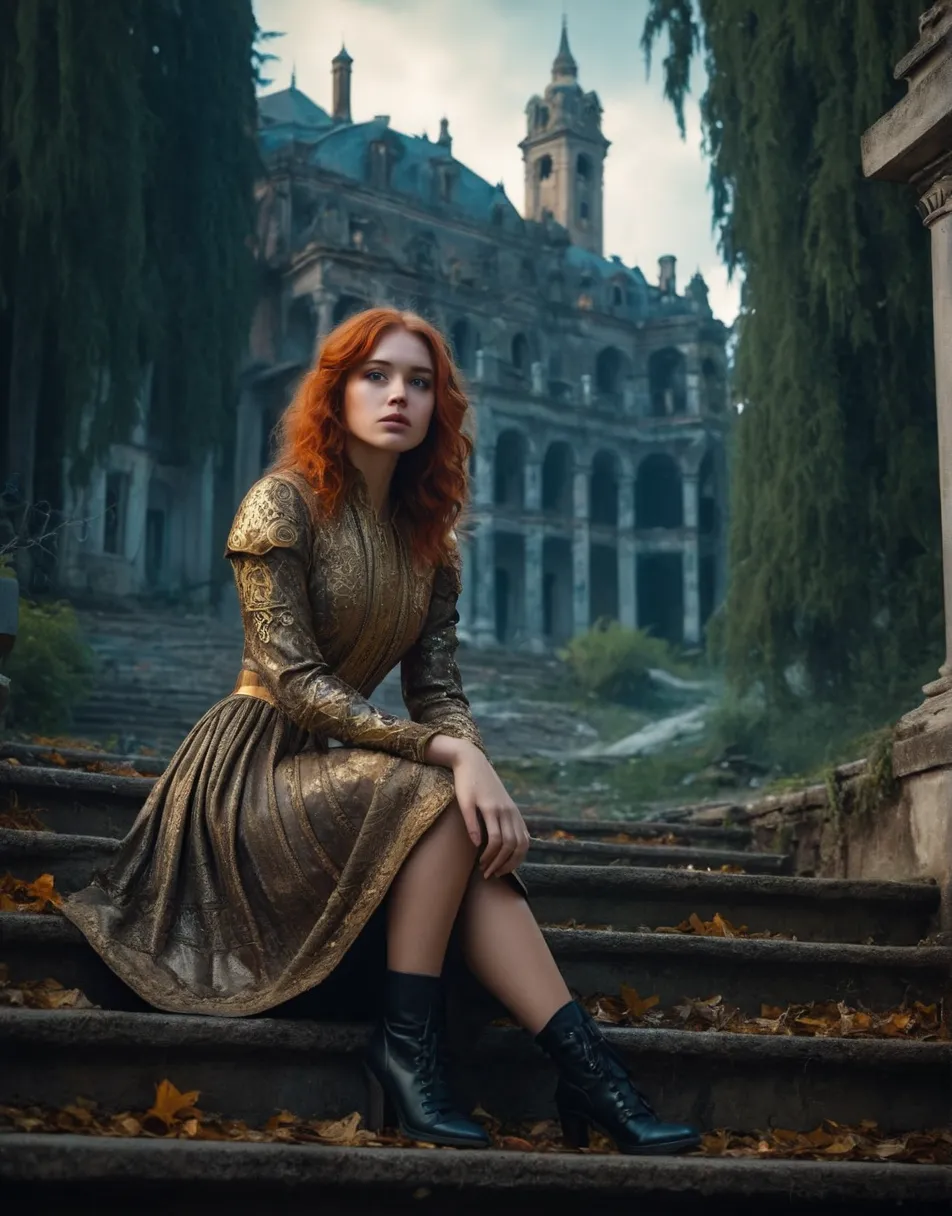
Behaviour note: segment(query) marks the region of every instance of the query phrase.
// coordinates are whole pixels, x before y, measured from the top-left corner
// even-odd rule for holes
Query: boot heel
[[[386,1125],[387,1108],[388,1104],[384,1088],[369,1066],[365,1066],[366,1098],[366,1108],[367,1112],[366,1125],[369,1130],[376,1133],[381,1133]]]
[[[561,1126],[563,1139],[568,1146],[576,1149],[589,1147],[589,1125],[586,1118],[568,1110],[559,1108],[558,1113]]]

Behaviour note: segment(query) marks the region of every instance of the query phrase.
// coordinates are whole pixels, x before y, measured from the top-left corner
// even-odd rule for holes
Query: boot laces
[[[414,1063],[418,1074],[423,1108],[429,1116],[448,1117],[455,1113],[450,1095],[445,1073],[446,1063],[439,1038],[429,1024],[420,1038]]]
[[[623,1062],[614,1049],[598,1032],[590,1030],[572,1038],[579,1044],[588,1069],[595,1075],[606,1082],[620,1116],[625,1120],[642,1117],[646,1114],[657,1119],[657,1114],[646,1097],[634,1084]]]

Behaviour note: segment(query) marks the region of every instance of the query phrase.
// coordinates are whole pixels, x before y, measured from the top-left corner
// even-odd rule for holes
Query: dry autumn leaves
[[[167,1079],[156,1086],[155,1101],[149,1110],[139,1113],[127,1111],[114,1114],[101,1111],[97,1104],[81,1098],[62,1108],[0,1106],[0,1132],[65,1133],[120,1137],[168,1138],[207,1141],[308,1144],[344,1147],[409,1147],[416,1143],[396,1134],[376,1134],[362,1128],[358,1111],[336,1120],[303,1119],[287,1111],[279,1111],[260,1128],[203,1111],[198,1107],[199,1091],[181,1091]],[[952,1164],[952,1131],[941,1129],[888,1135],[868,1120],[853,1128],[827,1121],[809,1133],[782,1129],[741,1133],[721,1128],[704,1135],[698,1155],[712,1157],[804,1158],[828,1160],[896,1161],[921,1164]],[[545,1119],[508,1128],[478,1107],[474,1115],[485,1124],[497,1149],[527,1152],[565,1152],[557,1122]],[[595,1136],[591,1147],[580,1152],[600,1154],[614,1151],[605,1139]]]

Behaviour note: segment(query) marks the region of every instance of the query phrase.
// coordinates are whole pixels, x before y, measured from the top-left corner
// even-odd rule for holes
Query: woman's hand
[[[529,834],[521,814],[485,755],[471,742],[453,739],[452,756],[448,757],[453,774],[456,798],[469,835],[477,846],[482,840],[480,817],[486,829],[487,843],[479,859],[484,878],[499,877],[511,873],[524,861],[529,847]]]

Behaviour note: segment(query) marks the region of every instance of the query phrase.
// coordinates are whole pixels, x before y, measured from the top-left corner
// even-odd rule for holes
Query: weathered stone
[[[55,1012],[11,1010],[0,1015],[6,1061],[0,1080],[0,1104],[70,1103],[79,1095],[98,1102],[106,1110],[147,1109],[156,1083],[167,1076],[181,1089],[199,1089],[201,1108],[259,1124],[281,1108],[303,1117],[335,1118],[366,1107],[361,1057],[370,1026],[325,1024],[272,1018],[224,1019],[106,1011]],[[658,1107],[670,1118],[693,1120],[707,1128],[731,1125],[742,1111],[745,1126],[811,1130],[826,1118],[852,1125],[871,1118],[886,1132],[941,1125],[948,1115],[948,1092],[935,1078],[952,1073],[952,1044],[875,1040],[768,1036],[659,1029],[608,1029],[604,1031]],[[523,1031],[489,1027],[476,1039],[469,1037],[454,1063],[457,1084],[466,1100],[505,1120],[553,1118],[554,1069]]]
[[[275,1211],[275,1202],[316,1203],[327,1216],[405,1216],[409,1211],[474,1215],[490,1208],[501,1216],[524,1216],[528,1210],[563,1216],[577,1212],[581,1203],[592,1216],[615,1216],[620,1202],[682,1216],[710,1211],[712,1202],[725,1204],[738,1216],[761,1214],[766,1203],[773,1212],[877,1216],[905,1205],[918,1216],[946,1216],[952,1197],[952,1170],[938,1166],[670,1157],[629,1158],[602,1155],[347,1148],[130,1139],[105,1141],[70,1135],[17,1135],[0,1136],[0,1172],[6,1198],[37,1204],[39,1196],[60,1195],[74,1210],[84,1201],[101,1205],[103,1195],[134,1201],[136,1212],[165,1213],[172,1194],[179,1216],[205,1216],[217,1201],[238,1210]]]

